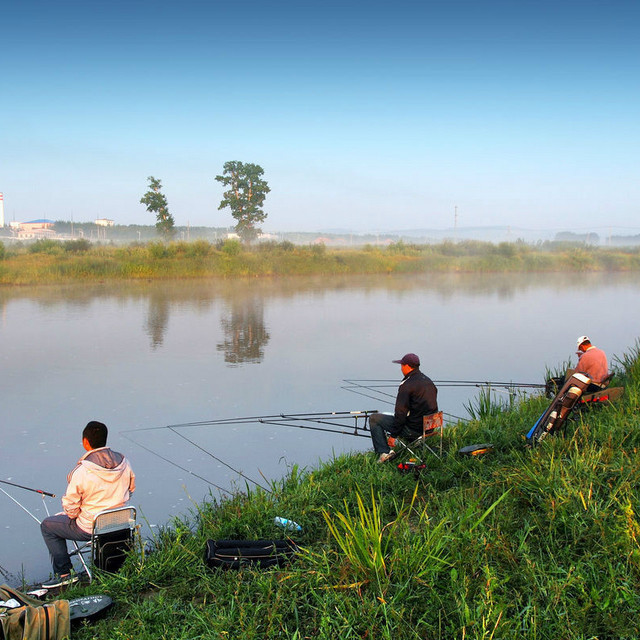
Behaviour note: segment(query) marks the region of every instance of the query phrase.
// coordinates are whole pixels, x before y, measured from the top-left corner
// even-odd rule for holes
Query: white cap
[[[578,347],[585,342],[590,342],[590,340],[588,336],[584,335],[579,337],[578,338],[576,342],[577,342],[577,347]]]

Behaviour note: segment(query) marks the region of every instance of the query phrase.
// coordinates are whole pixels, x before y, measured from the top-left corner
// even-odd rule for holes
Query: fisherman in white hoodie
[[[46,589],[73,583],[79,579],[72,572],[72,566],[67,547],[67,540],[90,541],[94,517],[101,511],[125,505],[135,490],[135,476],[127,459],[120,453],[113,451],[106,446],[108,431],[105,424],[92,420],[84,428],[81,440],[87,453],[81,457],[76,466],[67,476],[68,486],[62,501],[64,512],[45,518],[41,524],[41,532],[52,559],[54,578],[42,585]]]

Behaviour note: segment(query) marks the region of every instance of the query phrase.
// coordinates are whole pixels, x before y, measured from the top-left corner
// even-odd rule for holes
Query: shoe
[[[113,603],[112,599],[106,595],[91,595],[69,601],[69,617],[71,622],[84,620],[85,621],[93,620],[103,615]]]
[[[79,581],[79,577],[75,574],[67,574],[63,576],[56,575],[51,579],[49,581],[42,583],[42,588],[47,589],[51,589],[72,584]]]
[[[392,448],[388,453],[382,453],[378,459],[378,463],[383,463],[391,459],[395,456],[395,452]]]

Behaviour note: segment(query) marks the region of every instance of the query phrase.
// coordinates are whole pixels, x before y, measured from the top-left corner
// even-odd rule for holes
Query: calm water
[[[145,531],[189,510],[193,502],[219,490],[154,455],[148,448],[226,490],[238,485],[238,474],[166,429],[128,432],[180,423],[262,414],[392,408],[342,389],[344,379],[400,379],[399,367],[390,362],[411,350],[421,355],[424,371],[434,379],[544,381],[545,367],[556,367],[574,356],[576,336],[586,333],[612,357],[629,349],[640,333],[637,320],[640,310],[640,284],[636,274],[580,276],[536,275],[483,276],[479,275],[292,279],[279,281],[146,283],[0,290],[2,381],[0,478],[62,495],[66,474],[83,452],[80,441],[82,427],[93,418],[107,423],[112,447],[128,455],[138,476],[138,490],[133,500],[146,520]],[[259,425],[189,429],[186,435],[224,462],[258,480],[283,476],[291,465],[312,466],[336,453],[355,448],[368,449],[367,440],[271,426]],[[30,581],[48,576],[49,562],[36,522],[5,495],[0,492],[0,573],[3,580],[15,583],[24,574]],[[452,415],[465,416],[464,404],[476,391],[441,388],[440,407]],[[40,519],[46,515],[42,499],[33,493],[0,485]],[[46,500],[52,513],[60,510],[58,498]]]

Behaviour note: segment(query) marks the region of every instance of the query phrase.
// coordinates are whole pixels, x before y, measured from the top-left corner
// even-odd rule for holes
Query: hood
[[[85,470],[97,475],[102,481],[107,483],[118,481],[122,474],[127,469],[127,463],[123,454],[113,451],[106,447],[91,450],[80,459],[79,464],[85,468]]]

